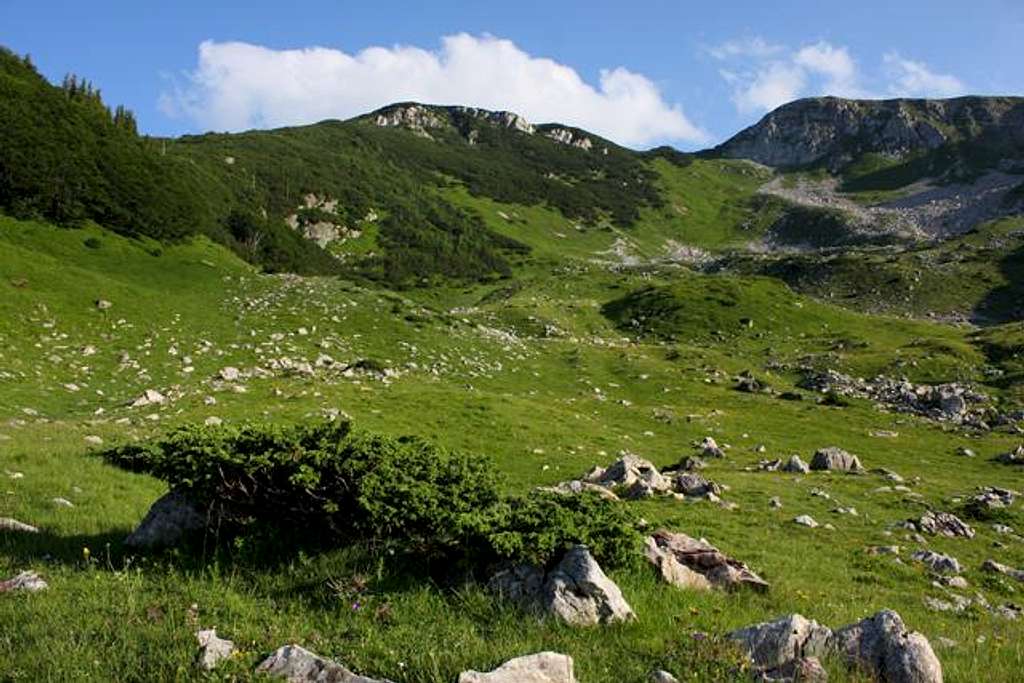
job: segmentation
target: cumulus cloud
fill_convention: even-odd
[[[953,75],[935,73],[924,63],[903,58],[899,53],[891,52],[884,56],[883,61],[891,82],[887,90],[893,95],[901,97],[950,97],[964,94],[967,90],[965,84]]]
[[[894,52],[883,56],[881,75],[871,79],[860,67],[847,48],[822,41],[791,49],[771,44],[760,38],[749,38],[742,41],[728,41],[706,51],[723,65],[719,73],[732,91],[732,99],[739,112],[745,114],[767,111],[800,97],[826,95],[855,98],[874,98],[881,93],[891,96],[944,97],[964,93],[965,85],[954,76],[934,73],[926,64],[906,59]]]
[[[654,82],[643,75],[620,67],[602,70],[596,84],[587,83],[573,68],[549,59],[532,56],[507,39],[460,34],[444,37],[437,51],[408,46],[371,47],[354,54],[323,47],[277,50],[247,43],[204,41],[199,47],[197,67],[161,95],[161,107],[167,115],[188,117],[203,127],[225,130],[304,124],[328,118],[349,118],[397,101],[455,104],[514,111],[535,122],[555,121],[590,130],[625,145],[640,146],[661,141],[706,142],[708,135],[686,117],[680,105],[667,102]]]

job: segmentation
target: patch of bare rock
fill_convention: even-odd
[[[941,665],[928,640],[920,633],[908,631],[900,616],[891,610],[884,610],[871,617],[834,631],[798,614],[789,615],[773,622],[757,624],[728,634],[729,638],[738,642],[750,659],[760,680],[825,681],[827,676],[818,658],[837,654],[852,668],[862,671],[884,683],[942,683],[943,677]]]

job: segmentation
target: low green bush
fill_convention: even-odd
[[[624,564],[639,546],[638,528],[627,508],[592,495],[568,496],[536,492],[520,498],[502,495],[500,477],[488,459],[451,452],[418,438],[389,436],[352,430],[349,422],[339,421],[293,426],[251,424],[238,427],[186,426],[153,441],[117,447],[102,453],[106,460],[122,468],[159,477],[220,519],[220,533],[229,537],[262,536],[279,529],[278,538],[311,538],[324,545],[360,542],[375,548],[455,561],[480,569],[499,559],[547,564],[573,544],[586,543],[599,560],[612,566]]]

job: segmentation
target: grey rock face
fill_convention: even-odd
[[[380,680],[355,674],[336,662],[323,658],[297,645],[287,645],[280,648],[273,653],[258,666],[257,671],[272,676],[284,678],[289,683],[389,683],[386,679]]]
[[[790,473],[806,474],[810,472],[810,468],[798,455],[793,455],[781,468],[782,471]]]
[[[943,683],[942,668],[927,639],[919,633],[908,631],[899,615],[891,610],[884,610],[871,617],[836,631],[834,635],[836,649],[853,665],[866,670],[885,683]]]
[[[233,641],[219,638],[215,629],[197,631],[196,636],[199,643],[199,651],[197,659],[197,667],[208,671],[214,669],[221,660],[231,656],[235,649]]]
[[[810,466],[810,470],[829,470],[852,471],[859,471],[863,469],[859,458],[839,448],[833,447],[819,449],[813,456]]]
[[[585,626],[631,620],[636,616],[623,597],[619,587],[606,576],[587,548],[578,545],[568,551],[553,571],[547,576],[543,591],[543,602],[546,610],[569,624]]]
[[[763,670],[769,670],[781,667],[796,659],[821,656],[827,653],[832,633],[830,629],[798,614],[792,614],[772,622],[760,623],[728,634],[728,638],[738,641],[757,668]]]
[[[0,593],[24,591],[27,592],[37,592],[48,588],[48,584],[34,571],[25,571],[18,574],[12,578],[4,581],[0,581]]]
[[[474,671],[467,671],[460,674],[458,683],[576,683],[573,660],[569,656],[552,652],[542,652],[512,659],[489,673],[482,673]]]
[[[934,571],[940,573],[957,574],[961,574],[961,566],[957,559],[951,556],[931,551],[920,551],[915,553],[911,556],[913,560],[920,562],[924,564]]]
[[[728,556],[703,539],[698,540],[683,534],[660,529],[647,539],[646,556],[669,583],[687,588],[704,589],[706,584],[692,575],[697,574],[712,586],[727,589],[745,587],[764,592],[770,585],[743,563]]]
[[[171,491],[156,501],[140,524],[125,540],[125,545],[131,548],[142,549],[150,549],[173,546],[181,542],[187,535],[205,529],[207,522],[206,517],[180,492]]]
[[[38,533],[40,529],[12,518],[2,517],[4,518],[0,518],[0,531],[12,531],[26,533]]]
[[[951,537],[974,538],[975,532],[971,527],[956,516],[950,513],[929,511],[922,516],[919,520],[911,522],[920,532]]]
[[[821,162],[835,170],[864,153],[876,153],[900,157],[911,152],[933,150],[956,138],[983,137],[1004,142],[999,147],[1010,149],[1021,144],[1024,125],[1024,101],[1019,98],[966,97],[946,100],[903,100],[869,101],[823,97],[797,100],[772,111],[761,120],[716,148],[717,153],[729,158],[746,158],[769,166],[790,167]]]

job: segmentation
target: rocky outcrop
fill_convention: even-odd
[[[458,683],[576,683],[573,659],[567,655],[551,652],[542,652],[512,659],[489,673],[482,673],[475,671],[467,671],[460,674]]]
[[[941,535],[953,538],[960,537],[969,539],[974,537],[975,531],[965,522],[953,514],[944,512],[928,511],[917,520],[909,520],[907,526],[920,532],[935,535]]]
[[[754,572],[744,563],[728,556],[703,539],[695,539],[685,534],[660,529],[646,540],[645,556],[666,582],[685,588],[705,589],[712,586],[725,589],[750,588],[759,591],[766,591],[770,585]]]
[[[810,470],[816,470],[862,471],[863,467],[858,457],[836,447],[828,447],[819,450],[815,453],[810,464]]]
[[[556,127],[545,132],[545,136],[559,143],[575,147],[589,152],[593,147],[593,143],[591,139],[579,132],[568,128]]]
[[[273,653],[258,666],[257,671],[273,677],[283,678],[289,683],[391,683],[385,679],[375,679],[355,674],[338,663],[321,657],[297,645],[287,645],[280,648]]]
[[[885,683],[943,683],[942,668],[927,639],[920,633],[908,631],[899,615],[891,610],[885,610],[868,618],[834,632],[834,647],[851,665],[869,672]]]
[[[787,616],[772,622],[762,623],[730,633],[727,637],[738,642],[753,664],[756,680],[803,680],[823,681],[827,678],[817,658],[834,654],[840,656],[851,667],[862,671],[881,683],[943,683],[942,668],[927,639],[922,634],[908,631],[899,615],[891,610],[883,610],[873,616],[835,631],[797,614]]]
[[[585,546],[576,546],[567,552],[555,568],[546,574],[542,568],[525,564],[508,566],[495,573],[488,582],[488,589],[504,598],[515,602],[524,608],[550,614],[571,625],[586,626],[632,620],[635,615],[616,584],[607,577]]]
[[[1019,162],[1019,151],[1024,148],[1024,99],[1004,97],[966,97],[944,100],[851,100],[832,97],[802,99],[783,105],[715,149],[715,153],[723,157],[748,159],[765,165],[784,168],[823,164],[835,172],[867,152],[901,159],[911,153],[935,150],[948,144],[967,140],[1011,156],[1009,163]]]
[[[124,541],[127,547],[137,549],[153,549],[173,546],[182,542],[189,535],[203,530],[207,525],[207,518],[185,495],[176,491],[170,491],[155,502],[139,525]]]

